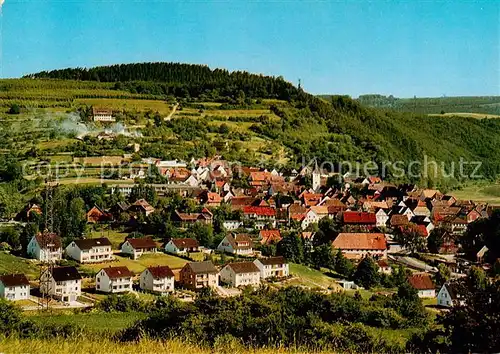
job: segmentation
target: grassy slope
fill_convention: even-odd
[[[464,187],[460,190],[455,190],[449,193],[458,199],[467,200],[471,200],[490,203],[493,204],[500,204],[500,185],[496,184],[475,184]]]
[[[30,315],[30,319],[38,323],[49,325],[58,325],[71,324],[84,326],[87,329],[93,331],[108,331],[115,332],[124,329],[145,316],[144,314],[138,313],[83,313],[79,314],[69,313],[51,314],[53,313],[39,314]]]
[[[318,270],[312,269],[303,265],[292,263],[290,265],[290,271],[291,275],[295,278],[288,282],[287,281],[287,285],[303,285],[308,286],[312,288],[316,288],[318,287],[323,288],[338,289],[339,287],[335,280],[322,272]]]
[[[235,354],[244,353],[266,354],[293,353],[307,353],[311,351],[296,349],[287,349],[279,348],[250,350],[234,346],[220,346],[214,349],[205,349],[201,348],[195,344],[188,343],[177,340],[164,342],[145,340],[138,343],[118,343],[105,340],[66,340],[62,339],[56,340],[28,340],[8,339],[0,342],[0,351],[7,353],[26,353],[49,354],[55,353],[62,354],[103,353],[124,354],[137,354],[156,353],[183,354],[187,353],[192,354],[229,353]]]
[[[161,253],[157,253],[155,254],[147,254],[142,256],[137,260],[132,260],[132,259],[115,255],[116,262],[110,263],[110,265],[115,266],[127,266],[132,272],[139,273],[149,266],[166,265],[173,269],[183,267],[188,261],[178,257]],[[103,264],[87,264],[82,266],[82,268],[98,272],[102,267],[103,269]]]
[[[39,273],[39,269],[35,263],[30,260],[12,255],[4,252],[0,252],[0,274],[23,273],[29,278],[34,279],[38,277]]]

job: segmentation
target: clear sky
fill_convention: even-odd
[[[301,77],[304,89],[312,93],[337,93],[355,96],[366,93],[392,94],[399,97],[477,95],[500,95],[500,1],[371,1],[212,1],[112,0],[5,0],[2,11],[2,48],[0,77],[15,77],[46,69],[151,61],[169,61],[208,64],[212,69],[216,67],[282,76],[296,84]]]

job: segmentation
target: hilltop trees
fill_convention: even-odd
[[[174,63],[141,63],[137,64],[124,64],[98,67],[87,69],[81,68],[46,71],[26,76],[33,78],[51,78],[55,79],[112,82],[116,82],[114,89],[125,90],[135,93],[161,95],[187,98],[191,97],[208,96],[219,98],[224,97],[230,97],[238,104],[245,104],[247,98],[275,98],[290,100],[299,94],[299,89],[279,77],[257,75],[239,71],[231,72],[220,69],[211,69],[205,65],[201,65]]]

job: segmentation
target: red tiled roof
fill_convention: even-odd
[[[236,274],[247,273],[256,273],[260,272],[257,266],[252,262],[237,262],[235,263],[231,263],[226,266],[230,267]]]
[[[243,213],[246,214],[255,214],[261,216],[275,216],[276,214],[276,209],[270,207],[254,206],[245,206],[243,209]]]
[[[0,280],[4,285],[6,287],[13,287],[25,285],[29,285],[29,281],[28,280],[24,274],[11,274],[7,275],[4,275],[0,276]]]
[[[435,287],[431,278],[429,274],[423,273],[418,273],[412,275],[408,277],[408,281],[412,287],[418,290],[430,290],[435,289]]]
[[[344,212],[343,217],[343,219],[344,223],[351,224],[376,224],[376,214],[372,213],[362,212],[351,212],[347,211],[349,212]]]
[[[416,225],[416,226],[418,230],[422,235],[423,237],[427,237],[429,235],[427,230],[425,226],[426,225]]]
[[[284,257],[280,256],[275,256],[277,257],[259,258],[259,261],[264,265],[279,265],[286,264],[286,261]]]
[[[134,249],[154,248],[158,247],[157,246],[153,239],[149,237],[144,237],[146,238],[131,238],[127,239],[127,240]]]
[[[188,248],[195,248],[199,247],[199,243],[197,240],[190,238],[173,238],[171,241],[176,247],[181,249]]]
[[[392,214],[390,221],[390,225],[394,227],[397,226],[407,225],[409,222],[408,218],[406,215],[400,214],[394,214],[393,216]]]
[[[170,268],[171,267],[165,266],[152,266],[147,268],[152,275],[154,279],[160,279],[168,277],[174,277],[174,274]]]
[[[103,268],[104,272],[107,274],[110,279],[127,278],[133,277],[134,275],[127,267],[123,266],[119,266],[117,267],[113,267]]]
[[[281,235],[280,230],[276,229],[272,230],[262,230],[259,232],[259,236],[261,239],[260,243],[263,244],[268,244],[274,242],[278,242],[282,239]]]
[[[62,244],[61,239],[56,233],[51,233],[47,231],[42,232],[44,233],[39,232],[35,237],[37,242],[41,249],[47,249],[56,250],[60,248]]]
[[[340,233],[337,237],[332,243],[332,245],[334,248],[350,250],[386,250],[387,248],[386,239],[384,234],[380,233]]]

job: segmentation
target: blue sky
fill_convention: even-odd
[[[355,96],[366,93],[392,94],[399,97],[478,95],[500,95],[500,1],[373,1],[218,1],[102,0],[5,0],[2,11],[2,48],[0,77],[15,77],[46,69],[150,61],[168,61],[207,64],[212,68],[219,67],[282,76],[295,83],[301,78],[304,88],[311,93],[337,93]]]

